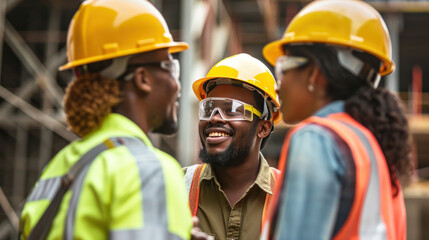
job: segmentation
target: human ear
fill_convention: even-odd
[[[263,138],[267,137],[271,132],[272,128],[273,125],[271,121],[266,120],[262,120],[262,123],[259,124],[259,130],[257,134],[258,137]]]
[[[321,72],[320,68],[316,67],[315,67],[311,75],[309,84],[313,84],[314,88],[314,91],[315,95],[320,97],[325,98],[327,93],[327,89],[328,81],[324,74]]]
[[[326,94],[327,80],[323,73],[321,72],[320,68],[315,65],[311,71],[308,84],[309,91],[312,92],[316,93],[316,95],[323,96]]]
[[[144,92],[148,93],[152,91],[153,78],[152,77],[149,72],[147,68],[143,67],[140,67],[136,69],[134,73],[134,82],[137,88]]]
[[[310,92],[313,92],[315,87],[316,87],[317,82],[317,78],[319,74],[319,68],[315,65],[313,65],[311,71],[310,70],[310,75],[308,84],[308,88]]]

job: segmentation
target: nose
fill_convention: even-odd
[[[215,108],[212,113],[211,118],[208,120],[211,122],[221,122],[223,123],[227,121],[222,117],[222,116],[219,109],[217,108]]]
[[[280,87],[281,83],[280,79],[278,80],[277,81],[275,87],[275,91],[278,95],[280,91]]]
[[[177,91],[180,95],[181,91],[181,81],[180,83],[179,78],[176,78],[177,87]]]

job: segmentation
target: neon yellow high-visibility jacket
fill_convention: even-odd
[[[189,239],[192,226],[191,214],[187,202],[187,196],[183,179],[183,172],[177,161],[169,155],[153,147],[150,141],[141,129],[130,120],[119,114],[110,114],[103,122],[100,128],[81,139],[73,142],[60,151],[51,161],[44,170],[41,177],[28,198],[21,215],[20,225],[21,239],[26,239],[53,198],[60,184],[61,177],[86,153],[107,139],[115,137],[131,137],[143,142],[142,148],[134,149],[121,145],[106,150],[99,154],[84,172],[83,177],[76,178],[72,186],[64,196],[47,238],[52,239]]]

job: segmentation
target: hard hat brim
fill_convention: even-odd
[[[111,59],[125,56],[130,55],[152,51],[164,48],[168,48],[170,53],[175,53],[183,51],[188,49],[189,45],[184,42],[171,42],[167,43],[161,43],[149,46],[142,48],[138,48],[126,51],[121,51],[109,54],[107,54],[90,58],[86,58],[78,61],[73,61],[59,67],[59,71],[70,69],[83,65],[97,62]]]
[[[330,44],[333,46],[337,45],[338,46],[351,47],[371,54],[380,59],[383,63],[381,67],[379,72],[382,77],[389,74],[395,70],[395,64],[381,55],[375,50],[370,48],[365,48],[365,49],[360,46],[356,46],[351,42],[346,42],[339,39],[319,39],[321,40],[313,39],[301,39],[297,38],[292,40],[284,39],[274,41],[266,45],[263,49],[263,56],[271,65],[275,66],[277,58],[284,55],[283,46],[287,44],[308,44],[317,43]]]
[[[273,66],[275,66],[277,58],[283,55],[284,55],[284,53],[282,47],[284,45],[284,41],[282,40],[276,40],[278,41],[274,41],[266,45],[263,49],[263,55],[267,62]]]

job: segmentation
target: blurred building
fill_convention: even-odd
[[[78,137],[67,130],[62,105],[65,87],[73,78],[72,71],[58,72],[58,67],[66,61],[65,45],[68,25],[81,0],[0,0],[0,239],[16,239],[18,216],[26,197],[49,159],[70,141]],[[178,134],[171,136],[149,135],[154,144],[177,158],[184,167],[197,162],[200,141],[197,130],[197,100],[191,89],[192,82],[201,77],[220,59],[241,52],[245,52],[267,63],[262,56],[262,49],[265,44],[281,37],[286,27],[295,14],[310,1],[306,0],[151,0],[163,14],[175,39],[188,42],[191,49],[175,56],[181,60],[181,70],[182,94],[179,120],[180,128]],[[369,2],[382,13],[391,34],[394,60],[397,66],[397,70],[380,83],[399,94],[407,110],[414,139],[414,159],[416,163],[416,179],[429,179],[429,84],[423,81],[429,74],[429,1],[382,1],[370,0]],[[406,193],[410,240],[429,239],[429,229],[424,229],[424,223],[429,223],[429,184],[413,184]],[[289,128],[284,124],[279,124],[276,128],[263,152],[272,165],[276,165],[285,133]]]

